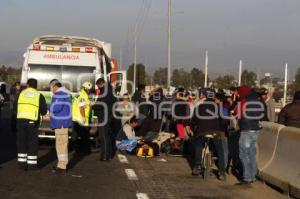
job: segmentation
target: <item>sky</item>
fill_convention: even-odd
[[[209,54],[209,70],[210,76],[229,74],[237,76],[238,63],[242,58],[244,68],[255,72],[259,72],[262,77],[265,72],[270,72],[273,76],[282,77],[285,62],[289,63],[291,78],[300,64],[300,13],[300,0],[172,0],[172,68],[183,67],[189,69],[193,67],[203,69],[205,49]],[[23,53],[34,37],[49,34],[60,34],[93,37],[113,44],[113,57],[122,58],[123,69],[133,62],[133,53],[135,26],[137,27],[138,40],[137,47],[138,62],[146,64],[147,70],[150,74],[158,67],[167,66],[167,42],[168,0],[163,0],[31,0],[0,0],[0,65],[22,65]]]

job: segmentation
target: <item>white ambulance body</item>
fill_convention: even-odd
[[[58,79],[72,92],[77,92],[80,88],[81,84],[86,81],[91,81],[93,84],[97,78],[103,77],[106,81],[110,78],[112,74],[118,74],[118,82],[121,87],[119,94],[122,94],[126,92],[126,71],[113,71],[111,61],[111,44],[94,39],[82,37],[70,36],[46,35],[34,39],[33,43],[28,47],[27,51],[24,55],[24,62],[22,72],[21,84],[26,84],[27,78],[34,78],[38,80],[38,90],[43,91],[49,91],[49,82],[53,79]]]
[[[94,83],[100,76],[106,80],[114,79],[116,87],[119,91],[115,91],[115,95],[122,96],[126,91],[126,71],[117,71],[112,67],[111,54],[111,44],[94,39],[82,37],[70,36],[46,35],[34,39],[33,43],[29,45],[28,49],[24,55],[24,62],[22,70],[21,84],[25,85],[29,78],[34,78],[38,80],[38,89],[45,97],[47,104],[50,104],[51,100],[51,95],[49,86],[50,80],[57,79],[72,93],[77,93],[80,89],[82,84],[87,81]],[[39,138],[55,138],[53,131],[50,128],[49,121],[42,121],[39,131]]]

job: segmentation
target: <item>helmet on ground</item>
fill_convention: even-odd
[[[89,91],[92,87],[92,83],[90,82],[86,82],[82,84],[82,87],[88,89]]]

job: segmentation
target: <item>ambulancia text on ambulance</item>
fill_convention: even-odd
[[[45,97],[48,105],[51,101],[51,95],[49,91],[49,82],[53,79],[58,79],[69,90],[73,93],[78,92],[83,82],[89,81],[93,83],[99,78],[101,77],[107,80],[112,80],[117,82],[119,90],[116,94],[121,95],[126,92],[126,71],[120,71],[112,67],[117,67],[117,64],[113,64],[111,56],[111,44],[91,38],[72,36],[50,35],[46,35],[34,39],[27,49],[26,53],[24,55],[24,63],[22,69],[21,84],[25,84],[29,78],[34,78],[38,80],[38,89]],[[48,135],[51,130],[48,125],[43,122],[40,129],[40,133],[39,137],[47,137],[52,138],[54,137],[52,133]]]

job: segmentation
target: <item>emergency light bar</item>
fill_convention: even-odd
[[[85,50],[86,53],[92,53],[93,52],[93,48],[91,47],[86,47]]]
[[[67,52],[67,47],[60,47],[60,51],[63,52]]]
[[[33,44],[32,47],[33,50],[38,51],[52,51],[69,52],[80,52],[91,53],[95,52],[95,48],[93,47],[77,47],[69,48],[66,46],[47,46],[39,44]]]
[[[38,44],[34,44],[33,46],[33,50],[40,50],[41,48],[42,47]]]
[[[80,48],[72,48],[72,52],[80,52]]]
[[[54,47],[52,46],[47,46],[46,49],[46,51],[54,51]]]

